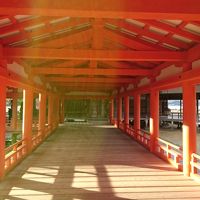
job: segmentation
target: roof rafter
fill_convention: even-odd
[[[65,1],[61,0],[53,1],[55,0],[50,0],[46,3],[40,0],[12,0],[8,1],[2,1],[0,4],[0,13],[3,15],[13,15],[20,14],[27,15],[50,16],[67,16],[66,15],[73,17],[82,17],[105,18],[116,18],[155,19],[177,19],[196,20],[200,20],[200,13],[199,0],[177,0],[169,1],[151,0],[151,3],[149,5],[149,0],[110,0],[111,1],[103,0],[100,1],[96,0],[75,0],[77,1],[71,0]]]

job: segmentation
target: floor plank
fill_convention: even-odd
[[[69,124],[61,127],[51,136],[32,154],[27,158],[8,175],[4,181],[0,183],[0,199],[27,200],[31,199],[44,200],[96,200],[100,199],[111,200],[136,199],[140,200],[177,199],[200,199],[200,185],[192,180],[183,176],[180,172],[176,171],[172,166],[156,157],[120,131],[109,125],[87,124]]]

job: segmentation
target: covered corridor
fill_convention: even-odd
[[[200,0],[68,0],[0,0],[0,190],[3,199],[63,199],[68,198],[73,200],[100,199],[186,199],[199,198],[200,166]]]
[[[60,200],[64,199],[73,200],[77,199],[86,200],[100,200],[104,199],[109,200],[113,199],[120,200],[136,199],[140,200],[167,199],[165,200],[180,199],[187,199],[188,200],[200,198],[200,185],[189,178],[185,177],[173,167],[155,156],[113,126],[112,125],[96,123],[70,124],[66,124],[59,127],[49,138],[18,166],[12,171],[0,185],[0,199],[23,200],[35,199],[42,200]]]

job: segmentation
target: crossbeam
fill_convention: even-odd
[[[171,1],[165,0],[151,0],[150,4],[148,0],[108,0],[110,1],[104,0],[86,0],[69,0],[65,1],[61,0],[50,0],[46,1],[36,0],[11,0],[9,1],[1,1],[0,6],[0,11],[1,15],[15,15],[19,14],[24,15],[51,16],[60,16],[81,17],[104,18],[124,18],[147,19],[169,19],[196,20],[200,20],[200,11],[199,0],[175,0]]]
[[[61,68],[43,67],[45,68],[37,67],[33,67],[31,71],[32,74],[54,74],[58,74],[74,76],[79,75],[98,75],[117,76],[147,76],[151,75],[151,70],[141,69],[106,69],[88,68],[67,68],[59,67]]]
[[[134,81],[134,79],[132,78],[104,78],[88,77],[83,77],[85,78],[81,77],[50,77],[46,79],[47,81],[52,82],[57,82],[74,83],[133,83]]]
[[[180,52],[158,51],[144,51],[122,50],[95,50],[69,49],[54,49],[32,48],[4,48],[3,51],[5,57],[15,58],[38,59],[60,59],[67,60],[65,59],[72,60],[94,60],[101,61],[99,60],[116,61],[172,61],[176,62],[183,61],[186,59],[186,52]]]

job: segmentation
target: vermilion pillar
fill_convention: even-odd
[[[196,95],[195,86],[190,84],[191,83],[184,83],[183,86],[183,171],[184,175],[189,176],[191,171],[190,160],[191,162],[191,154],[196,152]]]
[[[129,96],[125,96],[124,100],[125,104],[125,111],[124,115],[125,129],[126,131],[126,129],[129,125]]]
[[[6,87],[5,85],[1,83],[0,86],[0,113],[1,111],[0,118],[0,178],[1,180],[4,176],[5,162],[5,136],[6,132],[5,128],[6,120]]]
[[[44,137],[45,126],[46,118],[46,94],[44,93],[40,93],[39,96],[39,130],[40,132],[43,136]]]
[[[123,98],[119,97],[117,99],[117,125],[118,129],[121,121],[122,115],[122,99]]]
[[[52,118],[53,110],[53,96],[51,95],[49,95],[48,100],[48,124],[51,131],[53,127],[52,128],[53,124],[53,116]]]
[[[136,134],[139,128],[140,130],[140,94],[135,94],[134,97],[134,128]]]
[[[30,89],[27,89],[23,90],[23,127],[22,131],[23,137],[25,140],[27,149],[27,153],[31,152],[32,148],[32,131],[33,113],[33,91]]]
[[[152,90],[150,94],[150,148],[151,152],[155,152],[156,150],[156,146],[157,138],[159,134],[159,92],[160,91]]]
[[[64,98],[61,98],[60,101],[60,123],[64,123]]]
[[[11,125],[12,129],[16,130],[17,128],[17,94],[14,94],[12,102],[12,116]]]
[[[110,102],[110,124],[112,124],[114,117],[114,99],[111,99]]]

